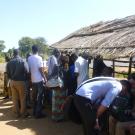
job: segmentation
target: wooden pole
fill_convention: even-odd
[[[113,59],[112,63],[113,61],[113,69],[114,73],[113,71],[113,77],[115,77],[115,60]]]
[[[131,73],[132,63],[132,57],[130,57],[129,65],[128,74],[128,78]]]

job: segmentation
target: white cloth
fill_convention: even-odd
[[[77,78],[77,86],[79,86],[83,81],[87,80],[89,75],[88,74],[88,60],[86,60],[80,56],[81,57],[77,57],[79,58],[75,61],[75,73],[78,73],[79,74]]]
[[[51,56],[50,56],[47,63],[48,67],[48,76],[51,75],[53,70],[54,66],[58,66],[58,62],[56,57],[53,55]]]
[[[47,62],[45,59],[43,62],[43,67],[48,67]]]
[[[109,106],[117,95],[119,94],[122,89],[122,86],[120,82],[115,79],[111,77],[95,77],[95,78],[87,80],[87,81],[82,84],[82,87],[80,84],[80,89],[79,87],[76,93],[76,94],[89,99],[94,103],[98,101],[103,101],[100,103],[104,106],[109,107]],[[91,81],[95,79],[97,81]]]
[[[33,83],[41,82],[43,79],[43,78],[39,70],[39,68],[43,67],[43,64],[42,57],[41,57],[37,54],[33,54],[35,55],[30,55],[32,56],[28,57],[28,63],[31,75],[31,79]]]

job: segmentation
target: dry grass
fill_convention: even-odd
[[[135,48],[134,50],[135,44],[135,15],[131,16],[129,16],[125,18],[112,20],[113,21],[102,22],[82,28],[72,33],[63,39],[58,42],[53,44],[52,47],[55,47],[61,49],[78,49],[78,51],[87,50],[92,56],[96,54],[100,54],[104,56],[104,58],[108,58],[125,57],[130,57],[131,54],[135,54]]]

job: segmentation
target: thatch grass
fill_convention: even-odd
[[[60,41],[52,45],[52,47],[55,47],[61,49],[79,49],[81,52],[81,49],[89,51],[92,54],[90,55],[96,54],[100,54],[104,56],[105,58],[120,57],[128,57],[133,54],[135,53],[135,15],[131,16],[129,16],[125,18],[121,19],[116,19],[111,21],[103,22],[99,22],[99,23],[82,28],[69,35]]]

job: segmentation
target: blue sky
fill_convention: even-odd
[[[33,38],[38,37],[44,37],[47,41],[48,44],[51,44],[57,41],[58,41],[76,30],[80,29],[82,27],[88,26],[99,21],[104,21],[111,20],[116,18],[120,18],[135,14],[135,0],[0,0],[0,40],[4,40],[6,45],[7,49],[14,47],[17,48],[18,44],[18,41],[23,37],[28,36]]]

